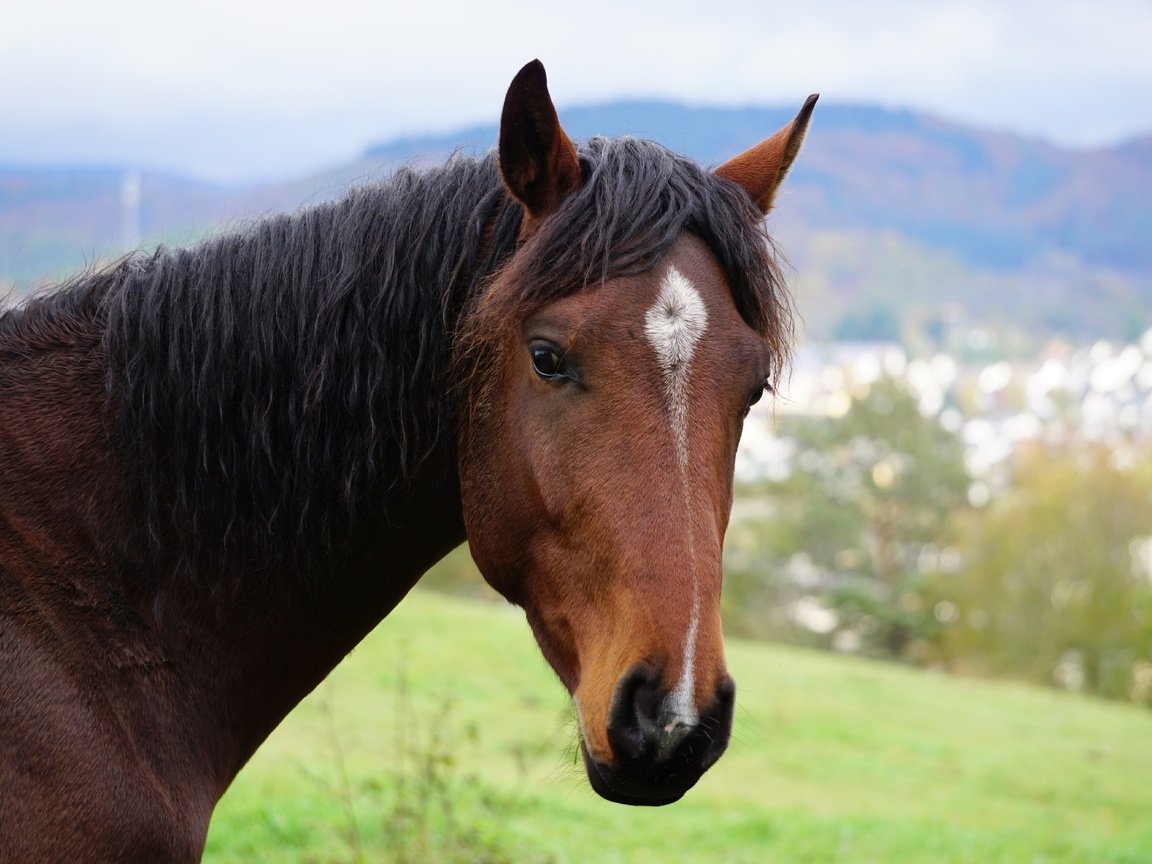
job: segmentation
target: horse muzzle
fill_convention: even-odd
[[[612,762],[597,761],[582,742],[581,749],[590,783],[600,796],[612,802],[640,806],[662,806],[680,799],[722,755],[730,738],[735,696],[735,682],[727,675],[718,682],[712,701],[698,715],[686,716],[670,708],[672,697],[661,689],[658,674],[650,666],[638,665],[628,672],[616,685],[609,716],[607,732],[613,755]]]

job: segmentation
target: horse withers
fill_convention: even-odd
[[[381,185],[182,250],[160,249],[82,276],[0,317],[0,857],[5,861],[196,861],[217,799],[270,731],[408,591],[426,569],[465,539],[488,583],[524,610],[542,652],[574,699],[588,777],[600,796],[629,804],[665,804],[679,799],[722,754],[730,733],[735,689],[725,667],[719,612],[722,543],[731,504],[734,457],[744,416],[779,371],[790,342],[789,300],[761,221],[800,146],[815,99],[781,132],[712,171],[639,139],[593,139],[578,149],[561,130],[540,63],[519,72],[506,95],[497,153],[425,171],[402,170]]]

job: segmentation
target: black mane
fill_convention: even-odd
[[[123,403],[124,427],[146,472],[151,524],[159,542],[186,536],[194,545],[190,552],[208,557],[235,552],[265,564],[293,558],[341,539],[358,510],[386,516],[388,492],[400,486],[441,437],[448,422],[442,388],[451,356],[450,334],[459,300],[513,248],[520,222],[516,208],[507,208],[493,160],[458,160],[431,172],[400,171],[384,185],[356,188],[339,201],[258,222],[247,230],[186,250],[159,253],[129,274],[109,304],[106,342],[111,385]]]
[[[502,266],[517,290],[504,311],[517,315],[609,277],[649,269],[684,230],[695,233],[709,245],[729,277],[738,310],[783,356],[791,333],[787,294],[755,208],[741,189],[655,144],[626,139],[594,139],[580,150],[584,183],[516,256],[522,209],[504,192],[494,154],[481,159],[456,158],[437,170],[402,170],[382,185],[355,189],[340,201],[269,219],[194,247],[133,257],[0,318],[0,359],[18,340],[69,325],[69,316],[82,315],[102,326],[110,398],[121,419],[120,435],[140,478],[156,548],[176,558],[306,564],[339,541],[361,515],[388,519],[395,496],[430,452],[454,437],[459,420],[454,382],[462,373],[454,344],[463,338],[466,363],[482,362],[484,336],[469,324],[491,278]]]

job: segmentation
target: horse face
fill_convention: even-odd
[[[720,268],[701,242],[684,236],[652,270],[640,277],[621,278],[546,306],[506,337],[492,404],[471,426],[462,459],[465,515],[472,554],[491,585],[523,608],[544,655],[575,698],[589,774],[595,789],[607,798],[632,803],[665,803],[678,799],[725,750],[731,723],[735,686],[726,671],[719,614],[722,542],[731,506],[733,462],[747,405],[762,392],[772,359],[765,343],[739,316]]]
[[[608,799],[631,804],[664,804],[679,799],[723,753],[730,735],[735,687],[725,668],[719,610],[722,542],[731,506],[734,459],[745,413],[763,390],[774,361],[767,343],[739,314],[723,271],[702,241],[685,234],[651,269],[547,302],[510,327],[477,315],[476,321],[493,325],[475,374],[459,449],[463,504],[470,548],[487,581],[511,601],[523,607],[543,654],[575,699],[588,775],[595,790]],[[524,208],[521,257],[537,253],[531,238],[582,182],[579,161],[548,97],[543,67],[536,61],[523,69],[509,89],[501,122],[499,162],[508,191]],[[763,213],[771,207],[775,191],[801,144],[814,96],[789,127],[717,169],[719,175],[742,186]],[[489,288],[488,297],[515,296],[517,267],[509,265]]]

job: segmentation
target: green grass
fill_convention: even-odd
[[[565,864],[600,862],[884,862],[1152,863],[1152,712],[1013,684],[950,678],[891,665],[755,643],[729,642],[729,663],[739,686],[737,721],[729,753],[680,803],[656,810],[611,805],[595,797],[574,758],[574,729],[566,696],[539,655],[521,615],[508,607],[417,593],[407,599],[275,733],[233,785],[213,817],[206,862],[505,861]]]

